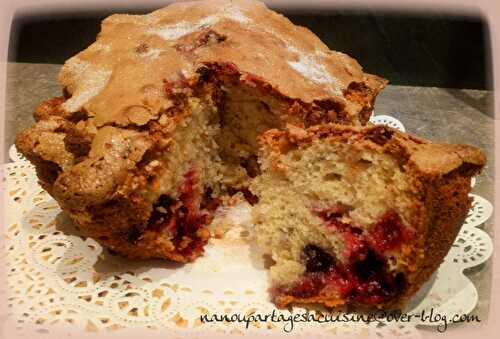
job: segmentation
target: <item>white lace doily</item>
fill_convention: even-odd
[[[212,239],[206,248],[206,254],[195,262],[184,266],[163,261],[135,262],[112,256],[93,240],[81,236],[53,199],[39,187],[33,167],[12,148],[9,153],[13,162],[3,166],[1,187],[5,194],[5,245],[7,250],[8,304],[11,320],[21,324],[35,324],[45,331],[50,331],[50,326],[63,324],[93,332],[118,330],[128,328],[168,329],[170,335],[203,337],[207,330],[236,334],[258,333],[263,334],[283,333],[284,323],[252,323],[248,330],[242,323],[200,323],[200,314],[236,314],[269,313],[276,308],[268,299],[267,273],[260,259],[256,258],[248,241],[249,207],[246,203],[220,210],[214,222],[229,221],[235,226],[221,239]],[[464,269],[484,263],[492,253],[491,238],[479,228],[492,214],[492,206],[487,200],[472,194],[474,203],[455,243],[438,271],[413,300],[409,313],[418,312],[433,307],[436,312],[447,315],[468,313],[475,307],[478,297],[475,287],[463,273]],[[299,323],[294,325],[293,334],[306,336],[314,333],[315,337],[337,335],[341,337],[364,335],[375,338],[389,334],[407,338],[419,336],[415,326],[430,324],[416,321],[410,323],[341,323],[331,324]],[[394,119],[374,117],[375,122],[387,123],[404,130],[403,124]],[[300,307],[292,310],[279,310],[280,313],[305,312]]]
[[[397,119],[391,116],[385,115],[372,115],[369,120],[371,122],[374,124],[378,125],[380,124],[389,126],[404,132],[406,131],[404,125]]]

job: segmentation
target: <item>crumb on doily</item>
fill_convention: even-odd
[[[213,230],[212,234],[216,239],[220,239],[223,238],[223,237],[227,231],[222,225],[217,225]]]

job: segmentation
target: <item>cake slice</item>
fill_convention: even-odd
[[[470,206],[470,178],[481,170],[485,162],[485,156],[481,151],[471,146],[433,143],[383,126],[353,127],[327,124],[306,129],[290,126],[284,131],[273,130],[266,132],[260,140],[262,146],[260,157],[262,174],[252,182],[251,191],[260,198],[253,211],[257,244],[262,251],[272,257],[273,263],[270,269],[272,300],[281,307],[292,303],[319,303],[328,306],[351,304],[385,308],[399,307],[409,299],[439,266],[454,240]]]

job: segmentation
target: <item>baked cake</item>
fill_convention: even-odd
[[[355,60],[340,52],[331,51],[311,31],[295,25],[260,2],[249,0],[180,2],[146,15],[114,15],[104,20],[96,42],[63,64],[59,77],[64,94],[41,103],[34,113],[36,124],[17,135],[16,146],[35,166],[40,183],[85,233],[116,253],[132,258],[163,258],[186,263],[200,256],[211,234],[207,228],[217,207],[230,195],[240,191],[255,207],[257,244],[275,260],[271,273],[273,298],[279,306],[295,302],[319,302],[330,306],[348,302],[388,306],[413,294],[435,269],[448,250],[469,207],[469,180],[485,162],[481,152],[468,146],[434,144],[388,129],[367,125],[378,92],[385,86],[387,80],[365,73]]]
[[[332,51],[307,29],[293,25],[289,20],[256,1],[210,1],[176,3],[147,15],[113,15],[104,20],[96,42],[64,64],[59,76],[64,95],[44,102],[35,111],[36,124],[18,135],[16,146],[36,167],[41,184],[76,222],[84,233],[118,253],[133,258],[164,258],[184,262],[192,260],[201,254],[209,236],[206,226],[223,193],[242,190],[247,194],[248,179],[258,174],[256,136],[270,128],[282,128],[287,122],[306,127],[325,122],[364,125],[372,112],[375,97],[387,81],[364,72],[356,61],[343,53]]]
[[[262,144],[260,158],[262,174],[252,182],[251,190],[260,200],[253,210],[257,243],[263,252],[271,256],[274,262],[270,268],[272,298],[280,307],[292,303],[319,303],[329,306],[353,304],[390,308],[400,306],[411,297],[439,266],[454,240],[467,214],[470,204],[469,193],[471,176],[477,174],[485,163],[485,155],[472,146],[433,143],[384,126],[355,127],[332,124],[326,124],[305,129],[290,125],[286,130],[269,130],[259,139]]]

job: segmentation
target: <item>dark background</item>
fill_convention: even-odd
[[[295,23],[307,27],[317,34],[330,48],[347,53],[358,60],[367,72],[378,74],[390,80],[391,84],[399,85],[430,86],[453,88],[492,89],[490,70],[491,66],[488,25],[480,17],[451,15],[443,13],[430,13],[360,10],[295,11],[291,12],[284,8],[276,9],[286,15]],[[13,25],[9,51],[9,61],[35,63],[61,63],[93,42],[100,29],[100,21],[111,13],[124,12],[111,9],[107,11],[64,12],[39,15],[16,15]],[[135,14],[147,13],[155,8],[145,8],[141,10],[128,11]]]

